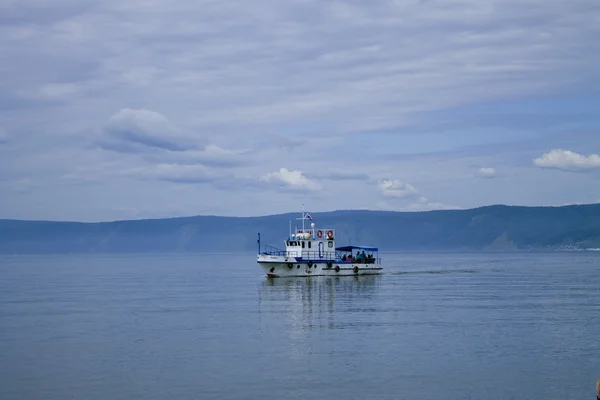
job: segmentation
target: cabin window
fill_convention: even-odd
[[[305,248],[305,243],[306,242],[302,241],[302,248]]]
[[[311,242],[308,242],[308,248],[311,248]]]

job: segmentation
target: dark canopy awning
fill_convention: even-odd
[[[348,246],[338,247],[335,249],[338,251],[351,251],[355,249],[357,249],[369,251],[378,251],[378,248],[374,247],[366,246],[356,246],[350,245],[352,246]]]

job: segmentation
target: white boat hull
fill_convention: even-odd
[[[368,264],[360,263],[340,262],[324,260],[314,260],[310,262],[307,260],[298,260],[293,257],[288,257],[262,254],[257,256],[257,262],[263,269],[266,275],[271,278],[282,277],[299,277],[322,276],[345,276],[368,275],[376,275],[381,273],[382,269],[381,264]]]

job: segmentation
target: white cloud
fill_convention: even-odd
[[[476,175],[481,178],[492,178],[496,177],[496,171],[494,168],[488,167],[482,167],[480,168],[479,168]]]
[[[384,211],[390,211],[409,212],[422,211],[445,210],[453,210],[462,209],[462,207],[444,204],[439,202],[431,201],[425,197],[421,197],[414,202],[413,202],[405,206],[397,205],[393,205],[383,201],[376,202],[376,209]]]
[[[403,182],[399,180],[382,180],[378,185],[379,190],[384,197],[403,198],[417,195],[418,191],[411,185]]]
[[[207,183],[218,179],[218,176],[210,173],[205,167],[198,165],[160,164],[152,167],[131,171],[132,174],[145,178],[180,183]]]
[[[420,197],[417,202],[409,205],[406,209],[408,211],[421,211],[444,210],[450,210],[461,209],[461,207],[450,205],[448,205],[438,202],[431,201],[424,197]]]
[[[201,145],[207,140],[197,135],[185,132],[173,124],[163,115],[153,111],[141,109],[122,109],[111,117],[105,126],[98,142],[99,146],[104,149],[122,153],[140,153],[146,161],[156,164],[201,164],[206,166],[223,167],[231,167],[240,166],[250,163],[252,155],[248,150],[229,150],[214,144]]]
[[[323,179],[337,181],[368,181],[370,177],[366,174],[361,172],[355,172],[347,170],[333,169],[328,168],[324,171],[320,171],[312,173],[308,176],[318,179]]]
[[[215,145],[207,145],[200,149],[174,151],[163,149],[145,154],[143,158],[152,163],[189,164],[199,164],[207,166],[225,168],[232,168],[251,164],[253,161],[252,154],[245,150],[228,150]]]
[[[409,204],[406,206],[394,205],[390,205],[385,202],[380,202],[376,204],[379,209],[386,209],[406,211],[417,211],[440,210],[460,209],[460,207],[451,205],[447,205],[439,202],[431,201],[427,198],[422,196],[418,197],[420,192],[412,185],[398,180],[383,180],[378,185],[378,187],[384,197],[399,199],[411,199]],[[419,199],[414,200],[415,196]]]
[[[104,128],[99,143],[103,148],[119,152],[142,152],[152,150],[181,151],[198,149],[200,140],[192,135],[186,135],[169,121],[164,115],[150,110],[125,108],[111,116]]]
[[[600,155],[596,154],[587,155],[583,155],[572,151],[559,149],[555,149],[533,160],[534,165],[543,168],[553,168],[567,171],[582,170],[587,170],[600,168]]]
[[[296,170],[289,170],[286,168],[282,168],[277,172],[271,172],[259,178],[259,181],[283,186],[289,189],[300,190],[317,191],[321,189],[321,185],[316,182],[309,179],[300,171]]]

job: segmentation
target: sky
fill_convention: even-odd
[[[96,221],[202,215],[251,216],[300,211],[302,205],[311,212],[351,209],[414,211],[464,209],[495,204],[542,206],[600,202],[600,4],[595,0],[384,0],[361,1],[297,0],[128,0],[0,0],[0,218],[45,220]]]

